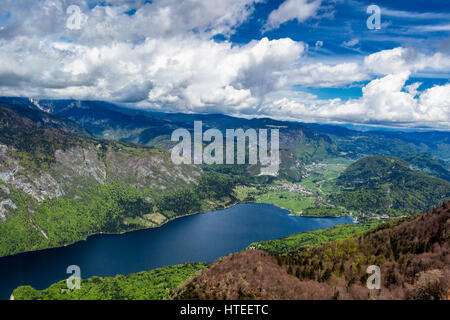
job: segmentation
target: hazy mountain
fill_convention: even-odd
[[[267,119],[243,119],[221,115],[168,114],[129,109],[103,102],[62,100],[40,101],[22,98],[1,98],[4,104],[0,106],[0,233],[0,255],[67,244],[100,232],[118,232],[156,226],[180,215],[195,213],[237,203],[232,189],[239,184],[266,184],[274,177],[259,177],[259,166],[245,166],[237,168],[208,168],[197,166],[174,166],[170,160],[170,133],[177,128],[193,129],[194,120],[202,120],[205,128],[280,129],[281,161],[279,179],[301,180],[305,164],[345,154],[333,136],[318,132],[301,124]],[[347,169],[337,181],[344,190],[330,199],[348,209],[396,215],[424,210],[449,197],[449,183],[413,170],[410,164],[396,158],[370,157],[358,161]],[[409,159],[418,167],[433,174],[445,174],[441,160],[422,155]],[[148,147],[157,144],[167,148]],[[134,142],[147,146],[141,146],[129,142]]]
[[[423,153],[429,153],[436,157],[445,160],[450,160],[450,132],[446,131],[429,131],[413,132],[389,131],[388,129],[381,131],[358,131],[335,125],[313,124],[303,124],[320,133],[329,135],[338,148],[339,152],[345,156],[357,158],[367,155],[386,155],[402,157],[408,157],[414,154]]]
[[[422,154],[417,154],[406,156],[401,157],[415,168],[413,169],[419,170],[430,175],[449,181],[450,181],[450,172],[447,168],[449,167],[449,162],[441,160],[429,153],[420,153]]]

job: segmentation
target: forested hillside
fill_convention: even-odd
[[[120,274],[115,277],[94,277],[82,280],[80,290],[67,290],[67,285],[66,281],[62,281],[55,284],[45,290],[37,290],[29,286],[23,286],[14,290],[11,297],[15,300],[157,300],[168,299],[171,293],[176,287],[208,266],[202,263],[186,263],[186,264],[167,267],[137,273],[125,276]]]
[[[450,285],[450,258],[448,254],[450,247],[450,201],[440,207],[429,212],[402,219],[396,219],[378,226],[373,229],[356,236],[315,246],[301,248],[284,255],[274,255],[258,250],[248,250],[223,258],[179,288],[173,298],[178,299],[445,299]],[[370,265],[378,265],[381,271],[381,290],[369,290],[366,286],[367,275],[366,268]]]
[[[313,162],[340,154],[339,148],[331,137],[299,124],[268,119],[242,119],[219,115],[190,115],[154,113],[122,108],[104,102],[56,101],[39,101],[19,98],[2,99],[10,104],[0,106],[0,228],[3,236],[0,240],[0,255],[4,255],[68,244],[101,232],[120,232],[158,226],[176,217],[229,206],[240,201],[251,201],[257,198],[264,202],[286,203],[305,215],[316,216],[341,216],[349,211],[394,216],[410,214],[430,208],[450,197],[449,182],[412,170],[417,168],[436,175],[445,175],[443,160],[427,159],[425,155],[409,157],[414,166],[398,158],[374,156],[361,159],[349,167],[336,180],[331,166]],[[223,131],[226,127],[257,128],[280,128],[281,160],[279,177],[259,176],[259,166],[174,166],[168,151],[159,147],[141,146],[125,141],[144,142],[140,139],[130,138],[144,133],[151,140],[162,141],[167,138],[162,131],[183,127],[192,129],[193,120],[204,120],[205,128],[216,127]],[[301,190],[295,193],[280,189],[284,180],[302,185],[296,187],[293,183],[285,187]],[[248,196],[241,196],[235,187],[250,186],[245,192]],[[311,175],[311,169],[320,171],[322,167],[331,173]],[[247,192],[255,187],[258,193]],[[279,183],[271,186],[277,178]]]
[[[90,235],[98,233],[113,233],[158,226],[176,217],[227,206],[236,202],[232,190],[236,184],[249,182],[253,178],[244,171],[243,175],[222,173],[210,169],[205,173],[199,166],[174,166],[167,151],[156,148],[137,146],[129,143],[100,140],[86,136],[81,129],[78,134],[62,130],[65,122],[39,111],[33,111],[33,117],[37,122],[3,106],[0,110],[0,235],[0,257],[25,251],[65,245],[84,239]],[[48,118],[53,126],[45,126],[41,118]]]
[[[369,156],[358,161],[349,166],[337,179],[337,185],[342,188],[342,192],[332,196],[332,201],[349,209],[376,213],[381,214],[395,215],[412,214],[420,211],[424,211],[436,206],[450,197],[450,182],[434,177],[429,176],[424,173],[412,170],[412,166],[403,160],[398,158],[383,156]]]

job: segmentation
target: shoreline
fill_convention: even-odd
[[[87,241],[91,237],[103,235],[121,235],[134,232],[153,229],[159,228],[165,225],[170,222],[174,221],[180,218],[206,213],[214,211],[223,210],[234,206],[243,203],[250,203],[248,202],[237,202],[232,204],[216,208],[211,209],[207,211],[201,211],[193,213],[177,216],[171,219],[168,219],[159,225],[156,226],[139,228],[126,231],[112,232],[102,232],[96,233],[89,235],[82,239],[69,243],[63,245],[53,246],[48,247],[44,248],[29,250],[9,255],[1,256],[0,255],[0,259],[12,257],[24,254],[34,253],[46,250],[54,249],[63,248],[70,246],[83,241]]]
[[[140,231],[154,229],[161,227],[170,222],[180,218],[202,214],[205,214],[218,211],[223,210],[242,204],[256,204],[273,206],[280,209],[287,211],[286,215],[291,215],[289,210],[270,203],[266,203],[246,201],[239,201],[234,203],[230,203],[227,205],[219,207],[221,208],[212,209],[205,211],[182,215],[166,221],[159,226],[144,228],[128,231],[116,233],[97,233],[89,236],[82,240],[77,241],[73,243],[60,246],[30,251],[20,253],[13,255],[2,257],[0,259],[15,256],[22,254],[32,253],[46,250],[53,249],[64,248],[75,244],[82,241],[87,241],[91,237],[99,236],[104,235],[116,235],[123,234]],[[14,300],[14,296],[12,292],[9,299],[10,300]],[[241,250],[247,250],[251,244],[251,243],[246,247]],[[327,217],[330,218],[339,218],[337,217]],[[314,218],[312,217],[304,217],[307,218]],[[321,218],[328,218],[326,217],[318,217]],[[274,238],[269,240],[275,240]]]
[[[159,228],[167,224],[180,218],[202,214],[214,211],[223,210],[227,209],[240,204],[252,203],[259,204],[263,204],[272,205],[282,209],[288,211],[290,216],[293,216],[309,218],[336,218],[349,217],[353,218],[353,223],[357,223],[359,222],[354,222],[355,218],[351,216],[347,215],[339,216],[340,217],[332,216],[306,216],[293,213],[291,210],[275,204],[271,203],[248,201],[238,201],[231,204],[210,209],[207,211],[201,211],[193,213],[177,216],[171,219],[168,219],[159,225],[150,227],[144,227],[126,231],[112,232],[102,232],[96,233],[89,235],[84,238],[67,244],[56,246],[51,246],[49,247],[26,251],[0,257],[0,259],[17,256],[24,254],[35,253],[41,251],[53,249],[64,248],[75,244],[83,241],[87,241],[91,237],[106,235],[121,235],[134,232]]]
[[[334,216],[314,216],[306,215],[295,213],[291,210],[289,209],[273,203],[259,202],[249,202],[251,203],[270,204],[285,210],[289,211],[289,215],[292,216],[302,217],[309,218],[334,218],[351,217],[355,221],[355,217],[353,216],[348,215]],[[354,222],[354,223],[358,223],[359,222]]]

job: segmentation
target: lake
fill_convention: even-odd
[[[353,223],[352,217],[330,218],[312,218],[291,216],[288,211],[272,205],[251,203],[253,204],[240,204],[226,209],[179,218],[157,228],[138,231],[117,235],[96,235],[70,246],[20,254],[15,256],[0,258],[0,299],[9,299],[14,288],[21,285],[30,285],[37,289],[47,288],[53,283],[68,278],[66,270],[69,265],[79,265],[82,278],[94,276],[113,276],[119,274],[128,274],[160,267],[188,262],[213,262],[218,258],[243,249],[253,242],[274,239],[301,232],[326,228],[343,223]]]

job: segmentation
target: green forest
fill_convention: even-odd
[[[162,214],[166,221],[185,215],[224,207],[236,203],[237,199],[233,195],[233,189],[237,184],[249,183],[254,180],[248,175],[239,175],[217,172],[210,168],[199,178],[198,182],[176,190],[163,192],[144,188],[140,190],[133,186],[124,184],[117,181],[109,184],[93,184],[86,186],[85,191],[78,190],[72,198],[58,198],[48,199],[39,204],[26,195],[8,185],[9,189],[13,190],[15,203],[19,204],[15,214],[8,218],[5,223],[0,223],[0,257],[27,251],[66,245],[85,239],[89,236],[100,233],[117,233],[145,228],[152,222],[145,219],[146,215],[154,213]],[[33,207],[32,213],[27,209]]]
[[[343,191],[331,196],[331,201],[348,209],[379,214],[386,214],[390,216],[398,216],[406,214],[412,214],[428,210],[441,204],[450,197],[450,182],[416,171],[412,170],[407,162],[398,158],[381,156],[370,156],[362,159],[349,166],[337,179],[337,184]]]
[[[145,271],[128,275],[118,275],[114,277],[100,277],[96,276],[86,279],[82,279],[80,289],[69,290],[65,280],[56,283],[44,290],[37,290],[29,286],[23,286],[16,288],[13,292],[14,300],[161,300],[168,299],[173,291],[177,286],[207,267],[209,265],[202,263],[187,263],[184,264],[160,268],[149,271]]]
[[[340,224],[327,229],[310,231],[292,235],[284,238],[266,241],[253,243],[247,248],[252,249],[257,249],[266,251],[275,254],[287,254],[287,253],[305,246],[314,246],[331,241],[345,239],[368,230],[372,227],[371,225],[351,224]]]

